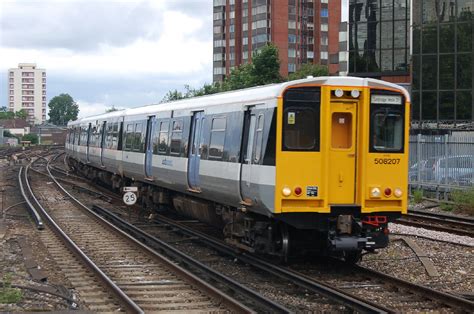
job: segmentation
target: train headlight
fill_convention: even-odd
[[[291,190],[289,187],[284,187],[282,190],[282,194],[287,197],[291,195],[292,191]]]
[[[334,93],[336,97],[342,97],[344,95],[344,91],[340,89],[336,89]]]
[[[402,188],[395,188],[394,192],[394,196],[398,198],[402,197],[403,193],[404,192],[400,189]]]
[[[370,196],[373,198],[380,198],[381,194],[381,192],[380,188],[376,187],[372,188],[370,192]]]
[[[360,95],[360,91],[355,89],[356,90],[352,90],[351,92],[351,96],[354,98],[358,98]]]

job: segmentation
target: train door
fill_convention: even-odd
[[[104,151],[106,144],[105,146],[105,141],[107,134],[107,128],[106,130],[107,125],[106,121],[103,121],[101,129],[100,149],[100,159],[101,167],[105,167],[104,162]]]
[[[244,204],[250,205],[256,195],[256,191],[252,184],[255,181],[257,174],[255,169],[258,164],[260,157],[258,155],[259,148],[261,148],[262,142],[263,123],[264,115],[256,113],[255,108],[251,108],[245,113],[244,124],[244,137],[242,150],[244,154],[241,165],[241,173],[240,188],[241,198]]]
[[[86,159],[87,163],[90,163],[89,145],[90,144],[91,132],[91,123],[88,124],[87,132],[86,149]]]
[[[144,168],[145,174],[145,178],[152,178],[152,171],[153,149],[153,142],[152,138],[154,133],[155,120],[155,116],[150,116],[147,121],[146,133],[145,144],[145,170]]]
[[[353,204],[355,201],[355,187],[356,165],[356,132],[357,118],[356,113],[357,111],[356,102],[331,102],[330,116],[330,128],[329,155],[328,157],[332,166],[328,169],[329,173],[329,198],[328,200],[330,204]]]
[[[189,149],[188,162],[188,184],[190,189],[196,191],[200,191],[199,165],[200,165],[202,131],[205,118],[203,111],[194,113],[192,122],[192,126]]]

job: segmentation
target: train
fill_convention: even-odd
[[[128,109],[88,117],[69,122],[65,148],[71,166],[90,179],[102,182],[118,192],[132,185],[138,190],[138,200],[144,209],[151,212],[169,209],[220,228],[226,241],[243,250],[273,256],[285,260],[294,253],[316,253],[339,257],[356,263],[362,255],[386,247],[389,240],[388,224],[407,212],[410,99],[408,92],[398,85],[370,78],[332,76],[303,79]]]

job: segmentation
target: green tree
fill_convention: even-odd
[[[105,113],[116,112],[114,111],[118,111],[121,109],[116,108],[113,104],[112,107],[105,110]]]
[[[35,134],[29,133],[31,134],[27,134],[23,136],[21,140],[24,141],[31,141],[31,144],[37,144],[38,142],[38,136]]]
[[[16,137],[8,130],[4,130],[3,132],[3,136],[6,137]]]
[[[307,63],[306,64],[302,64],[299,69],[295,72],[290,74],[288,78],[289,81],[294,80],[306,78],[306,77],[311,76],[315,77],[320,76],[325,76],[329,75],[328,67],[317,64],[313,64]]]
[[[255,86],[282,82],[283,80],[279,72],[280,68],[280,62],[278,52],[278,48],[272,44],[268,44],[260,50],[255,52],[253,55],[251,74],[252,85]]]
[[[0,107],[0,120],[2,120],[13,119],[15,115],[14,112],[10,111],[9,111],[7,107],[3,106],[4,107]]]
[[[26,120],[28,116],[28,114],[26,110],[24,109],[22,109],[14,113],[15,117],[16,118]]]
[[[185,95],[184,95],[176,89],[174,90],[170,90],[163,98],[160,102],[161,103],[165,103],[167,102],[174,101],[186,98]]]
[[[79,112],[79,108],[77,104],[69,94],[61,94],[58,96],[56,96],[51,99],[48,105],[50,109],[49,115],[50,119],[49,121],[54,124],[59,125],[65,125],[68,121],[72,120],[72,121],[76,120]]]

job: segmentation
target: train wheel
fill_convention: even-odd
[[[360,250],[356,250],[358,251],[344,251],[343,254],[343,258],[345,262],[351,264],[355,264],[360,261],[362,256],[362,251]]]
[[[277,246],[279,249],[280,256],[280,260],[283,264],[288,262],[289,253],[290,249],[290,244],[289,233],[287,225],[283,224],[281,224],[278,229],[280,230],[279,239],[277,242]]]

